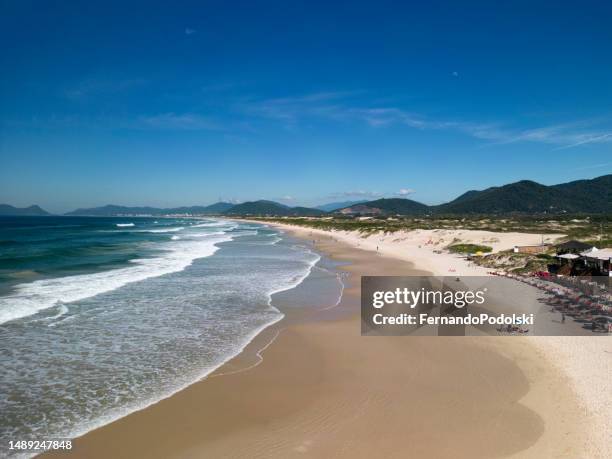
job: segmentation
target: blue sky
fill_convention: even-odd
[[[612,4],[608,2],[433,2],[211,2],[117,3],[4,1],[0,7],[0,37],[4,44],[0,63],[0,201],[20,206],[36,203],[55,212],[106,204],[173,206],[211,203],[219,200],[275,199],[290,204],[313,205],[331,201],[401,195],[427,203],[441,203],[467,191],[529,178],[548,185],[612,172]]]

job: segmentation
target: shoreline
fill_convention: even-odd
[[[609,450],[607,446],[612,430],[612,396],[609,392],[609,376],[612,372],[612,336],[603,337],[581,336],[527,336],[522,338],[545,359],[553,364],[562,374],[574,393],[585,416],[593,424],[588,432],[589,442],[592,446],[590,454],[585,457],[607,457]],[[402,244],[402,249],[412,249],[402,253],[394,243],[407,240],[406,233],[412,233],[422,237],[430,238],[437,233],[443,237],[447,234],[468,234],[470,242],[483,243],[491,241],[493,237],[505,234],[507,240],[502,240],[493,245],[493,252],[507,249],[516,243],[527,245],[538,242],[540,235],[523,233],[493,233],[486,231],[415,230],[410,232],[401,231],[398,238],[396,233],[388,246],[384,243],[386,238],[380,239],[377,233],[364,238],[358,232],[331,231],[278,223],[269,223],[273,226],[305,238],[312,234],[335,239],[374,253],[414,262],[416,257],[420,265],[426,264],[435,275],[450,275],[443,271],[443,264],[452,264],[456,268],[452,275],[473,276],[489,275],[488,268],[472,265],[457,255],[449,254],[438,254],[431,251],[429,255],[438,258],[437,262],[425,259],[424,264],[422,247],[414,244]],[[563,236],[562,234],[550,234],[545,241],[550,241]]]
[[[355,281],[364,272],[405,274],[409,270],[415,273],[415,266],[388,256],[375,256],[362,249],[334,241],[318,243],[316,249],[333,258],[352,262],[338,269],[348,273],[345,294],[331,316],[303,323],[283,319],[260,332],[239,355],[223,365],[206,378],[149,407],[93,431],[75,440],[75,453],[86,453],[88,457],[129,457],[129,451],[142,453],[144,447],[151,457],[197,457],[202,454],[217,455],[250,451],[253,444],[265,443],[271,448],[275,444],[260,424],[275,425],[283,432],[292,426],[295,435],[295,421],[286,411],[292,406],[291,415],[308,417],[312,407],[323,403],[308,385],[351,387],[358,398],[364,396],[363,391],[352,387],[361,380],[349,381],[343,378],[344,374],[358,372],[361,362],[355,361],[348,354],[338,355],[336,347],[345,345],[335,337],[339,333],[352,343],[367,365],[376,367],[379,372],[400,372],[408,382],[420,379],[395,361],[416,362],[430,370],[419,372],[425,381],[432,376],[431,362],[425,362],[398,339],[362,338],[356,331],[359,287]],[[438,350],[431,350],[431,341],[421,338],[418,347],[457,371],[456,379],[468,378],[463,367],[489,365],[494,374],[499,373],[499,365],[505,368],[498,383],[506,390],[495,389],[491,381],[476,379],[477,393],[467,384],[459,385],[458,394],[441,406],[435,392],[427,392],[431,407],[422,406],[422,416],[432,421],[436,432],[449,419],[465,421],[465,414],[454,405],[463,405],[470,400],[477,405],[484,393],[493,391],[504,400],[501,407],[495,397],[485,397],[490,409],[497,408],[505,434],[501,437],[499,428],[489,432],[479,423],[488,421],[463,406],[478,422],[480,431],[463,432],[455,442],[452,453],[456,457],[489,457],[496,456],[539,457],[543,454],[568,452],[570,447],[573,457],[599,457],[595,455],[582,456],[588,445],[584,431],[562,424],[570,416],[584,420],[569,388],[561,383],[553,397],[546,385],[550,380],[562,381],[563,377],[555,366],[547,366],[530,356],[522,362],[532,346],[495,337],[467,343],[450,338],[435,342]],[[347,444],[342,448],[328,438],[304,441],[259,451],[261,457],[286,457],[292,454],[345,451],[347,457],[366,457],[367,447],[359,440],[367,426],[355,422],[352,429],[342,429],[345,441],[356,441],[355,448]],[[397,416],[401,421],[424,422],[411,412],[399,413],[389,405],[379,406],[374,402],[374,407],[356,416],[368,424],[374,420]],[[249,398],[262,397],[262,392],[275,401],[288,397],[286,408],[265,406],[255,400],[239,402],[228,385]],[[172,435],[164,440],[174,445],[169,449],[160,449],[157,438],[167,430],[169,416],[193,435],[186,435],[170,426]],[[194,402],[199,408],[224,411],[222,428],[211,420],[209,415],[193,416]],[[417,437],[412,440],[421,446],[420,455],[434,458],[443,445],[431,445],[431,449]],[[398,393],[392,378],[382,378],[375,383],[387,386],[386,391],[402,398],[403,392]],[[451,360],[446,353],[455,354],[457,348],[465,348],[481,356],[482,360],[456,355]],[[404,432],[383,430],[378,434],[401,443]],[[283,228],[293,237],[307,238],[294,228]],[[279,379],[293,381],[300,389],[279,385]],[[403,450],[399,443],[385,453],[392,456]],[[482,456],[470,449],[468,440],[477,442]],[[439,419],[429,413],[435,406],[445,417]],[[324,410],[315,410],[316,418],[334,415]],[[510,427],[523,433],[506,439]],[[260,407],[261,417],[251,411],[254,406]],[[433,379],[428,382],[440,388],[441,381]],[[185,417],[176,414],[186,410],[192,413]],[[373,348],[383,348],[384,352],[373,354]],[[362,377],[367,382],[371,376],[367,371]],[[383,444],[369,454],[380,453]],[[147,438],[155,444],[155,448],[148,447]],[[271,386],[281,393],[269,393]],[[253,422],[243,426],[245,417]],[[325,338],[322,344],[312,337]],[[332,366],[320,364],[330,359]],[[295,364],[302,356],[303,365]],[[433,432],[424,431],[425,439]],[[313,431],[322,436],[314,424]],[[541,376],[543,367],[548,378]],[[299,374],[305,381],[296,379]]]

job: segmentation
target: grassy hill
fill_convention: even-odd
[[[437,213],[461,214],[470,213],[492,214],[507,213],[608,213],[612,212],[612,174],[589,180],[581,180],[558,185],[548,186],[526,180],[498,187],[494,187],[479,191],[469,191],[451,202],[437,206],[433,206],[432,210]]]
[[[417,215],[434,214],[438,215],[485,214],[561,214],[565,213],[578,214],[612,214],[612,174],[589,180],[580,180],[562,184],[547,186],[533,181],[525,180],[497,187],[493,187],[483,190],[470,190],[449,203],[435,206],[429,206],[412,200],[399,198],[375,200],[337,210],[336,213],[348,215]]]

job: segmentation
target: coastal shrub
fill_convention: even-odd
[[[473,244],[455,244],[447,247],[451,253],[460,253],[464,254],[475,253],[479,252],[488,253],[492,251],[492,247],[488,246]]]

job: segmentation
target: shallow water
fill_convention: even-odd
[[[330,291],[329,298],[336,298],[341,290],[335,274],[307,245],[284,237],[275,230],[258,225],[210,219],[60,218],[36,219],[21,218],[0,220],[0,259],[2,295],[0,299],[0,354],[3,370],[0,374],[0,441],[74,437],[157,401],[198,380],[241,351],[256,334],[284,316],[271,302],[272,294],[297,287],[312,272],[312,280]]]

